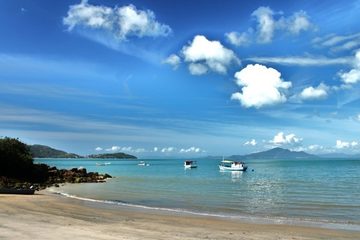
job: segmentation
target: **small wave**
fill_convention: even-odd
[[[266,224],[284,224],[302,226],[313,227],[317,227],[331,229],[337,229],[355,231],[360,231],[360,225],[347,222],[335,222],[324,220],[319,221],[315,221],[312,219],[300,219],[281,217],[271,217],[247,216],[226,214],[208,213],[202,212],[192,211],[185,209],[168,208],[160,207],[153,207],[149,206],[130,203],[125,202],[117,200],[101,200],[89,198],[82,197],[58,191],[50,188],[49,191],[55,194],[70,198],[84,201],[104,204],[108,204],[139,209],[143,209],[153,211],[161,211],[171,213],[176,213],[180,215],[190,215],[221,218],[228,219],[239,220],[251,223]]]

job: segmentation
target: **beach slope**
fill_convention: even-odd
[[[217,218],[151,211],[91,202],[68,198],[50,193],[46,190],[31,196],[9,195],[0,195],[0,239],[86,239],[191,239],[290,239],[360,239],[360,232],[356,232],[296,226],[263,224],[255,224]]]

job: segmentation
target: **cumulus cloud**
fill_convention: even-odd
[[[100,147],[96,147],[95,150],[96,151],[102,151],[104,149]]]
[[[316,144],[312,144],[314,145],[309,145],[307,148],[308,151],[314,152],[323,150],[324,148],[323,146]]]
[[[299,95],[300,99],[303,100],[310,100],[323,99],[327,97],[328,95],[329,87],[326,85],[322,83],[317,87],[315,87],[315,88],[311,86],[304,89],[302,91]]]
[[[229,42],[234,45],[237,46],[242,46],[247,45],[250,43],[251,39],[252,30],[250,30],[247,32],[239,33],[234,31],[232,32],[226,33],[225,36],[228,41]]]
[[[153,150],[153,152],[158,152],[159,148],[158,150],[158,147],[154,147]]]
[[[263,43],[267,43],[271,41],[273,37],[276,25],[276,23],[274,19],[273,18],[274,12],[268,7],[260,7],[254,11],[251,15],[255,17],[257,21],[257,34],[258,34],[257,38],[258,42]]]
[[[114,151],[112,152],[116,151],[120,151],[121,147],[117,146],[113,146],[111,147],[106,149],[106,151]]]
[[[227,68],[233,63],[239,64],[240,61],[232,50],[226,48],[218,41],[212,41],[208,40],[205,36],[201,35],[197,35],[190,43],[182,48],[181,52],[184,58],[184,61],[189,63],[189,70],[191,74],[200,75],[204,74],[210,70],[217,73],[224,74],[227,72]]]
[[[179,56],[175,54],[172,54],[168,56],[163,62],[163,63],[171,65],[175,71],[177,69],[181,62],[181,60]]]
[[[67,13],[67,16],[63,18],[63,24],[68,27],[68,30],[71,31],[77,28],[82,29],[98,30],[110,35],[120,40],[125,40],[132,36],[140,38],[143,37],[151,37],[168,36],[171,32],[171,28],[167,25],[158,22],[153,11],[149,10],[139,10],[132,4],[120,7],[113,7],[113,8],[101,5],[95,5],[89,4],[87,0],[82,0],[79,4],[71,5]]]
[[[237,92],[232,94],[231,99],[240,101],[241,105],[247,108],[251,107],[260,108],[264,106],[267,106],[281,103],[286,102],[287,99],[285,95],[282,91],[287,89],[291,87],[291,82],[282,81],[280,72],[273,68],[268,68],[265,66],[258,64],[253,65],[249,64],[239,72],[235,73],[236,83],[241,88],[241,92]]]
[[[256,146],[257,145],[257,141],[255,139],[251,139],[251,140],[245,142],[244,144],[245,146],[249,145],[252,146]]]
[[[348,141],[337,140],[336,143],[335,148],[340,149],[345,149],[358,147],[359,143],[356,141],[346,142]]]
[[[201,151],[201,149],[197,147],[189,147],[191,148],[183,149],[185,148],[180,149],[179,153],[200,153]]]
[[[360,114],[358,114],[356,118],[358,122],[359,121],[360,123]]]
[[[359,82],[360,82],[360,50],[356,50],[358,51],[355,54],[355,56],[353,62],[353,69],[352,69],[349,71],[345,72],[343,71],[338,73],[340,78],[343,83],[348,84],[355,84]]]
[[[275,145],[277,146],[290,145],[294,146],[299,145],[301,145],[303,139],[299,137],[292,133],[292,134],[285,135],[284,132],[280,132],[274,136],[272,140],[269,141],[270,143]]]
[[[283,14],[274,12],[270,7],[261,6],[254,11],[251,15],[256,23],[255,29],[250,28],[247,32],[243,32],[241,33],[233,31],[234,32],[226,33],[225,35],[229,42],[237,46],[245,45],[251,42],[253,37],[255,36],[257,42],[263,44],[268,43],[272,41],[277,31],[285,32],[291,35],[297,35],[302,32],[314,29],[314,24],[310,22],[310,18],[305,11],[301,10],[296,12],[289,16],[283,16]]]
[[[162,148],[161,151],[163,153],[169,153],[174,151],[177,149],[174,147],[165,147],[167,148]]]

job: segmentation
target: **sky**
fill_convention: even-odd
[[[191,157],[215,155],[245,154],[280,147],[317,154],[340,152],[347,153],[360,153],[360,147],[360,1],[240,1],[196,0],[192,1],[138,0],[121,1],[79,0],[50,1],[40,0],[0,0],[0,136],[16,137],[29,144],[41,144],[80,154],[124,152],[141,157]]]

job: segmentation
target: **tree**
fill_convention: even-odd
[[[5,137],[6,138],[0,138],[0,176],[11,177],[21,179],[27,179],[29,176],[29,171],[32,176],[33,163],[33,159],[29,150],[28,146],[17,139]]]

